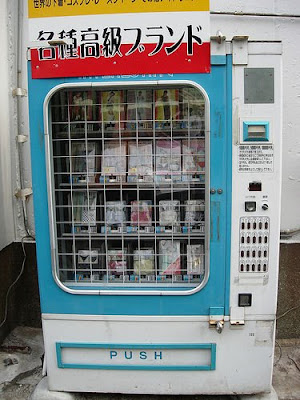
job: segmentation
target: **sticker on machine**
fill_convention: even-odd
[[[239,146],[238,155],[238,172],[258,172],[269,173],[273,172],[274,168],[274,148],[272,144],[258,144],[244,145],[244,144]]]

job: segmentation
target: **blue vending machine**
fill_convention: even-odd
[[[30,129],[39,280],[48,388],[57,391],[168,394],[221,394],[269,392],[271,387],[277,289],[280,188],[281,104],[280,67],[280,43],[250,43],[245,36],[227,42],[222,35],[210,38],[208,28],[209,10],[207,1],[199,2],[195,11],[178,9],[168,24],[166,8],[142,12],[141,7],[129,14],[88,11],[85,15],[59,14],[63,8],[35,9],[34,2],[29,1],[30,33],[40,44],[30,50],[29,73]],[[122,44],[120,33],[134,36]],[[147,20],[152,14],[156,18],[153,26]]]

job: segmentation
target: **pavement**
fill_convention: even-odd
[[[47,378],[42,378],[42,359],[44,351],[42,333],[41,329],[22,327],[16,327],[5,340],[0,347],[0,400],[7,400],[89,400],[171,400],[171,397],[182,400],[266,400],[278,398],[280,400],[300,400],[300,339],[278,340],[276,342],[273,379],[273,386],[277,394],[272,393],[269,397],[263,396],[241,396],[237,395],[233,396],[171,396],[104,394],[74,394],[53,392],[49,393],[47,390]]]

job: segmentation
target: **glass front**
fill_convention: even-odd
[[[56,274],[65,286],[77,286],[160,287],[196,287],[205,279],[207,266],[205,250],[207,233],[206,220],[206,178],[207,162],[206,142],[205,99],[201,92],[193,87],[172,85],[164,87],[128,87],[124,90],[114,88],[64,89],[57,92],[50,100],[50,133],[54,215],[56,239]]]

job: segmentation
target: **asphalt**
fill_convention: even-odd
[[[43,342],[41,329],[22,327],[17,327],[5,340],[0,348],[0,400],[41,400],[50,398],[49,396],[43,397],[45,395],[46,379],[42,377],[42,372]],[[279,400],[300,400],[300,339],[276,340],[275,358],[274,362],[273,385]],[[68,394],[57,396],[54,393],[52,399],[60,399],[97,400],[169,400],[173,397],[177,400],[243,400],[247,397],[235,396],[162,396],[137,395],[95,394],[77,394],[70,396]],[[261,398],[262,400],[265,398],[257,396],[255,400]],[[248,399],[254,400],[253,396]]]

